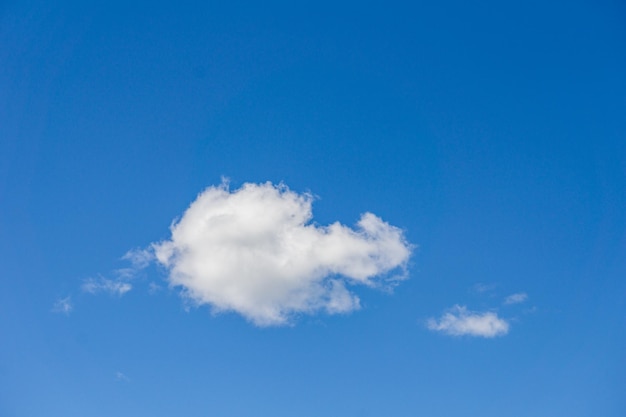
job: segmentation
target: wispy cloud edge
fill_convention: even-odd
[[[82,291],[92,294],[105,293],[112,295],[122,296],[132,289],[132,284],[118,280],[114,280],[103,277],[99,277],[97,278],[86,278],[81,286]]]
[[[53,305],[52,310],[52,312],[57,313],[59,313],[67,315],[73,310],[73,305],[71,301],[71,296],[66,296],[68,297],[57,299]]]

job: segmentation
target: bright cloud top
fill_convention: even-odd
[[[456,305],[438,319],[432,319],[428,320],[427,325],[430,330],[438,331],[449,335],[458,336],[466,335],[490,338],[507,334],[509,330],[509,325],[507,321],[498,317],[496,313],[490,312],[480,313],[468,311],[465,306]]]
[[[360,284],[374,286],[386,280],[405,278],[404,269],[411,253],[411,246],[405,239],[401,230],[386,223],[372,213],[364,213],[354,230],[337,222],[327,226],[312,224],[312,195],[293,192],[283,185],[268,183],[262,184],[248,183],[236,191],[229,191],[227,184],[208,188],[198,196],[176,224],[171,225],[171,239],[152,245],[158,262],[168,270],[170,285],[182,287],[184,295],[196,303],[211,305],[214,311],[235,311],[260,326],[287,324],[293,314],[325,311],[330,314],[349,312],[359,308],[359,298],[348,289],[347,285]],[[397,269],[399,274],[392,279],[388,275]]]

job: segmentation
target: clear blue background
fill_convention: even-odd
[[[0,416],[45,416],[85,417],[98,416],[625,416],[626,407],[626,5],[616,0],[443,2],[260,2],[199,6],[182,2],[91,5],[61,2],[11,1],[0,4]],[[258,329],[234,314],[213,317],[205,307],[187,312],[175,290],[148,294],[149,282],[164,284],[164,270],[148,268],[124,297],[94,296],[80,292],[82,280],[126,266],[118,259],[129,249],[168,237],[168,227],[204,187],[218,183],[225,174],[236,188],[244,182],[284,181],[293,191],[316,193],[315,221],[353,223],[366,210],[405,230],[410,242],[420,245],[410,264],[410,278],[391,295],[367,289],[358,290],[364,309],[347,316],[300,317],[294,327]],[[493,339],[450,337],[428,331],[423,323],[456,303],[478,311],[493,310],[512,323],[509,335]],[[68,316],[51,312],[55,300],[71,295],[74,309]],[[517,292],[527,292],[528,302],[505,307],[503,298]]]

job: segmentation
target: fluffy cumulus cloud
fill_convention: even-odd
[[[468,311],[465,306],[456,305],[445,313],[438,319],[429,319],[427,325],[430,330],[442,332],[442,333],[455,336],[462,336],[464,335],[490,338],[507,334],[509,330],[509,325],[507,321],[498,317],[496,313],[492,312],[487,312],[481,313]]]
[[[166,268],[170,285],[181,288],[184,296],[198,305],[207,304],[216,312],[235,311],[260,326],[287,324],[293,315],[324,311],[331,314],[349,312],[359,308],[359,298],[350,290],[356,284],[375,286],[406,277],[404,269],[411,253],[411,246],[405,239],[401,230],[390,225],[371,213],[363,214],[354,229],[338,223],[322,226],[312,223],[312,195],[293,192],[283,185],[246,183],[238,190],[232,191],[224,184],[203,191],[176,223],[171,226],[171,239],[151,245],[157,262]]]

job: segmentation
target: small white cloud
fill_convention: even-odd
[[[123,373],[119,371],[116,371],[116,378],[118,381],[125,382],[130,382],[130,379]]]
[[[71,302],[71,298],[72,297],[68,296],[67,297],[56,300],[53,306],[52,311],[52,312],[56,313],[60,313],[68,315],[73,310],[73,306]]]
[[[117,278],[125,280],[130,280],[136,277],[137,272],[135,269],[131,268],[120,268],[115,270],[114,269],[114,274]]]
[[[143,249],[137,248],[128,251],[121,259],[130,262],[131,266],[126,268],[122,268],[115,270],[115,275],[121,279],[131,279],[136,277],[139,272],[149,266],[154,259],[154,252],[150,249]]]
[[[524,314],[533,314],[537,312],[538,310],[537,306],[533,306],[524,310],[523,311]]]
[[[154,282],[150,282],[148,285],[148,291],[151,295],[155,294],[161,290],[162,290],[162,287]]]
[[[137,248],[128,251],[121,259],[131,262],[132,267],[138,270],[143,269],[149,266],[154,259],[154,253],[149,249],[145,249]]]
[[[493,292],[496,288],[496,284],[476,283],[471,288],[473,292],[480,294],[491,292]]]
[[[182,288],[185,297],[198,305],[207,304],[216,312],[235,311],[258,325],[285,325],[296,313],[312,314],[319,311],[325,311],[330,314],[350,312],[359,308],[359,298],[348,289],[353,285],[379,286],[406,278],[405,268],[412,249],[400,229],[390,225],[371,213],[362,214],[355,230],[337,222],[325,227],[312,223],[312,195],[294,193],[283,185],[246,183],[238,190],[230,192],[225,181],[221,186],[210,187],[200,194],[177,222],[171,226],[171,239],[151,245],[157,261],[168,270],[169,285]]]
[[[507,334],[509,330],[509,325],[507,321],[498,317],[496,313],[490,312],[481,313],[468,311],[465,306],[456,305],[447,312],[442,315],[438,320],[432,318],[428,320],[427,326],[430,330],[437,331],[450,335],[457,336],[467,335],[472,336],[477,336],[489,338]]]
[[[121,296],[123,295],[132,289],[132,285],[129,283],[116,280],[113,280],[102,277],[97,278],[92,278],[86,279],[83,283],[81,287],[83,291],[88,293],[95,294],[103,292],[107,293],[111,295],[116,295]]]
[[[507,296],[504,301],[504,304],[509,305],[522,303],[526,301],[528,297],[527,294],[522,292],[523,293],[517,293]]]

